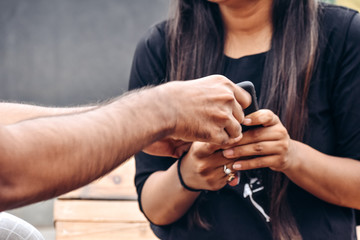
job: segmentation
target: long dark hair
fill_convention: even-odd
[[[271,45],[271,50],[267,53],[259,102],[260,107],[270,109],[278,115],[287,129],[291,138],[299,141],[303,140],[307,119],[307,99],[310,83],[317,59],[318,31],[318,5],[316,0],[274,0],[272,13],[273,33]],[[174,0],[173,4],[174,10],[167,26],[168,71],[167,76],[170,81],[180,79],[187,80],[221,72],[223,67],[225,35],[223,23],[218,5],[204,0]],[[287,199],[286,191],[289,180],[284,174],[270,171],[270,177],[267,186],[271,187],[270,196],[270,212],[272,228],[274,239],[301,239],[296,222],[291,212]]]

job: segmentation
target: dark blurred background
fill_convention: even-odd
[[[126,91],[133,53],[137,43],[148,27],[166,18],[168,11],[169,0],[5,0],[0,0],[0,101],[30,102],[43,105],[53,105],[60,106],[85,104],[117,96]],[[30,222],[40,229],[48,240],[55,238],[52,221],[53,215],[53,201],[51,200],[14,210],[10,212]]]
[[[48,105],[73,105],[91,102],[119,95],[126,90],[133,52],[137,42],[146,29],[151,25],[165,18],[168,12],[168,0],[25,0],[0,0],[0,99],[3,100],[31,102]]]

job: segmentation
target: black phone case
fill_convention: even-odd
[[[245,90],[251,95],[251,99],[252,101],[249,107],[247,107],[244,111],[245,116],[250,114],[251,113],[256,111],[259,109],[257,100],[255,88],[252,82],[248,81],[244,81],[236,84]],[[252,128],[257,127],[255,126],[246,126],[242,125],[242,131],[244,132]]]

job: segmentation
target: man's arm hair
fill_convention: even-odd
[[[41,117],[45,117],[61,115],[67,114],[78,113],[90,110],[98,106],[96,105],[81,106],[67,107],[56,107],[42,106],[26,103],[27,104],[22,103],[8,102],[0,102],[0,124],[7,125],[16,123],[22,121]]]
[[[112,102],[89,111],[54,117],[48,117],[22,121],[14,124],[0,126],[0,211],[13,208],[54,197],[89,183],[113,169],[135,153],[139,151],[148,144],[153,142],[165,136],[171,129],[171,125],[175,123],[175,119],[171,119],[171,111],[159,111],[165,103],[160,100],[158,89],[132,92]]]

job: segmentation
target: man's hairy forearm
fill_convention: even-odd
[[[159,111],[163,109],[166,102],[160,100],[157,88],[150,91],[142,91],[125,96],[111,103],[87,112],[58,117],[41,118],[2,127],[1,132],[1,158],[0,163],[1,189],[0,194],[1,210],[12,208],[53,197],[86,184],[108,172],[148,144],[163,137],[171,131],[171,126],[176,120],[171,118],[171,111]],[[11,163],[6,159],[12,159]]]

